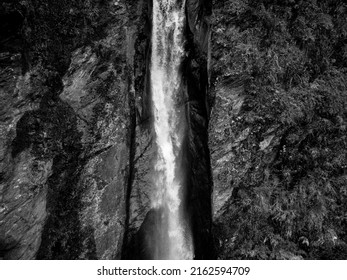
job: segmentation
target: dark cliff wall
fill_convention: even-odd
[[[210,29],[208,19],[211,14],[211,1],[186,1],[186,14],[187,20],[185,31],[187,56],[183,64],[184,93],[187,99],[187,121],[189,125],[185,149],[185,159],[188,188],[186,204],[193,231],[195,250],[195,258],[200,259],[208,259],[213,257],[213,250],[211,234],[211,198],[212,184],[209,160],[209,152],[207,142],[208,109],[207,105],[208,77],[208,61]],[[150,199],[153,188],[152,184],[155,149],[153,141],[153,123],[151,109],[149,82],[149,74],[151,27],[152,1],[148,1],[147,16],[143,18],[144,27],[136,58],[139,66],[136,71],[135,92],[136,121],[135,138],[135,153],[133,159],[133,177],[130,184],[129,205],[129,219],[127,229],[127,240],[124,244],[124,258],[148,258],[148,252],[145,244],[142,244],[145,236],[149,236],[154,224],[150,225],[156,212],[150,209]],[[147,62],[141,64],[142,60]]]
[[[209,53],[210,27],[209,18],[212,12],[211,7],[211,1],[192,1],[187,1],[187,7],[186,11],[187,19],[186,33],[187,43],[187,57],[184,63],[185,65],[183,77],[185,80],[188,100],[187,107],[187,115],[189,127],[187,146],[189,184],[187,201],[193,233],[195,256],[196,259],[212,259],[214,256],[211,228],[212,222],[212,205],[211,201],[212,187],[212,179],[210,167],[210,155],[207,141],[208,137],[207,133],[208,129],[209,115],[207,102],[209,86],[208,59]]]
[[[210,94],[215,100],[210,120],[209,137],[214,184],[213,209],[214,230],[219,259],[293,259],[310,258],[316,259],[347,258],[346,220],[345,216],[347,203],[346,188],[346,101],[346,87],[347,83],[345,42],[347,5],[341,1],[253,1],[232,0],[228,1],[214,1],[211,72],[213,89]]]
[[[141,59],[133,57],[141,42],[137,26],[142,26],[143,1],[92,1],[82,3],[80,1],[2,1],[1,6],[1,18],[7,25],[1,27],[0,61],[1,65],[1,143],[0,234],[0,257],[7,259],[107,259],[120,258],[126,217],[126,193],[131,170],[130,156],[132,151],[134,132],[134,97],[135,72],[141,63]]]
[[[125,237],[123,244],[122,259],[137,259],[146,258],[143,249],[143,244],[137,240],[139,230],[150,208],[150,195],[152,191],[152,169],[154,157],[153,133],[149,81],[150,77],[149,72],[151,52],[150,48],[151,30],[152,1],[147,0],[142,2],[142,12],[140,20],[141,25],[138,32],[138,36],[134,38],[135,42],[134,59],[134,69],[133,67],[134,78],[132,82],[133,102],[132,108],[133,118],[133,127],[132,148],[130,156],[131,172],[128,181],[126,202],[127,204],[126,228]]]
[[[342,1],[264,0],[260,1],[230,0],[213,2],[208,0],[186,0],[186,58],[182,65],[187,107],[188,134],[185,147],[188,188],[186,207],[192,225],[196,259],[258,259],[347,258],[346,211],[347,204],[346,179],[347,154],[346,129],[347,124],[346,75],[346,4]],[[108,1],[102,0],[78,1],[13,1],[5,0],[0,3],[0,259],[108,259],[149,257],[143,250],[143,231],[159,214],[150,210],[149,195],[152,189],[151,169],[154,158],[154,151],[149,89],[149,71],[152,1]]]
[[[149,195],[152,189],[150,172],[153,160],[152,127],[149,91],[149,78],[151,1],[110,1],[94,0],[85,3],[61,0],[57,1],[3,1],[1,8],[2,17],[0,57],[1,69],[1,122],[0,257],[8,259],[106,259],[131,257],[132,241],[149,211]],[[206,133],[208,120],[206,102],[208,70],[207,66],[209,30],[208,17],[211,13],[211,1],[187,1],[187,21],[186,32],[188,57],[184,64],[188,118],[190,126],[187,142],[188,165],[189,191],[188,205],[194,230],[196,258],[210,258],[211,205],[210,201],[211,181]]]

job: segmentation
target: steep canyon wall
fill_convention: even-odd
[[[148,197],[152,189],[152,181],[149,162],[153,162],[153,137],[149,91],[149,67],[151,28],[151,1],[121,1],[94,1],[85,7],[86,14],[81,14],[77,2],[61,3],[66,8],[58,10],[57,3],[31,1],[5,2],[1,6],[4,17],[20,17],[10,27],[1,31],[7,42],[1,45],[1,132],[0,257],[6,259],[108,259],[146,257],[141,247],[141,227],[146,216],[151,216]],[[211,12],[210,5],[202,1],[187,1],[186,14],[187,58],[184,63],[183,70],[187,93],[188,119],[190,123],[189,136],[186,143],[188,169],[193,175],[189,177],[189,197],[186,204],[195,228],[196,258],[208,258],[211,251],[205,245],[210,243],[211,213],[210,194],[212,185],[209,167],[209,156],[206,139],[207,117],[206,105],[208,40],[209,32],[207,18]],[[64,16],[65,22],[57,21]],[[201,243],[205,249],[200,251]]]
[[[347,6],[340,1],[300,1],[186,0],[184,36],[185,55],[181,66],[187,127],[182,154],[186,188],[185,209],[192,226],[195,259],[262,259],[347,258],[347,243],[345,210],[347,206],[346,184],[347,148],[346,135],[346,58],[344,49]],[[147,245],[153,243],[153,225],[162,213],[151,208],[150,199],[153,189],[153,170],[155,151],[150,83],[152,0],[108,0],[70,1],[4,0],[0,5],[0,259],[151,259]]]

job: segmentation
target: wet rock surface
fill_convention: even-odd
[[[263,1],[233,1],[186,0],[186,57],[182,65],[185,92],[188,132],[184,145],[187,191],[186,209],[192,226],[196,259],[347,259],[347,242],[346,141],[346,58],[344,49],[346,8],[338,1],[302,1],[298,4]],[[149,70],[151,23],[151,1],[66,1],[15,1],[0,2],[0,259],[92,259],[149,258],[144,245],[153,242],[151,225],[160,215],[150,208],[150,199],[153,188],[151,172],[155,156],[149,86]]]
[[[195,253],[195,259],[208,259],[213,257],[213,249],[211,231],[211,192],[212,184],[209,166],[209,153],[207,143],[207,125],[208,121],[207,110],[207,100],[208,80],[207,65],[209,29],[207,19],[211,12],[209,8],[209,0],[202,4],[198,1],[187,1],[187,17],[190,22],[186,25],[185,36],[187,40],[187,51],[189,55],[183,63],[183,76],[185,97],[188,101],[186,106],[188,127],[188,135],[184,142],[184,163],[186,167],[186,181],[188,188],[185,206],[193,230]],[[136,117],[135,142],[133,176],[131,187],[129,209],[128,245],[124,257],[134,259],[142,258],[146,255],[143,251],[145,244],[141,244],[144,228],[149,227],[145,223],[155,210],[151,209],[151,198],[153,194],[153,175],[155,155],[155,148],[149,90],[150,34],[150,5],[149,9],[145,19],[146,25],[143,30],[143,35],[146,40],[138,46],[136,59],[139,65],[142,61],[142,75],[138,76],[135,82],[135,99]],[[136,73],[141,69],[138,65]]]
[[[188,56],[185,62],[185,67],[183,76],[186,82],[186,92],[188,100],[187,107],[188,131],[187,144],[188,168],[187,174],[188,178],[187,211],[190,215],[194,244],[195,259],[210,259],[214,258],[214,250],[212,242],[212,234],[211,230],[212,214],[211,198],[212,188],[212,179],[210,167],[210,155],[207,141],[208,139],[207,130],[209,118],[208,111],[208,100],[209,80],[208,65],[210,29],[209,20],[211,13],[211,1],[187,1],[187,15],[188,23],[186,32],[187,40],[187,50]]]

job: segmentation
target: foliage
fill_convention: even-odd
[[[30,49],[32,64],[36,64],[38,60],[53,66],[61,73],[65,71],[69,63],[70,54],[73,50],[86,44],[101,36],[104,29],[110,20],[109,3],[103,0],[73,1],[64,0],[54,1],[43,1],[39,0],[25,1],[20,1],[20,9],[25,18],[24,35],[27,45]]]
[[[344,1],[262,0],[257,1],[237,0],[215,1],[213,42],[212,81],[214,85],[229,79],[245,79],[245,100],[240,127],[252,127],[253,137],[242,147],[250,152],[262,140],[265,132],[272,128],[277,143],[270,155],[258,151],[253,153],[250,161],[254,165],[244,177],[243,182],[234,187],[233,195],[220,220],[215,223],[217,234],[223,242],[219,245],[221,258],[264,259],[311,258],[347,258],[346,213],[347,206],[346,185],[347,149],[346,131],[347,125],[347,62],[346,52],[347,28],[347,5]]]

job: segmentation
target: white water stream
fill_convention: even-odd
[[[153,0],[153,17],[151,71],[151,90],[157,151],[157,157],[155,167],[155,176],[154,180],[155,190],[152,200],[152,208],[161,209],[162,216],[157,226],[159,231],[154,251],[154,258],[159,259],[193,259],[193,248],[191,234],[188,223],[182,210],[182,200],[184,184],[182,168],[182,159],[179,155],[182,151],[182,142],[185,131],[185,118],[184,107],[181,103],[183,99],[181,85],[181,75],[179,70],[184,52],[183,47],[184,43],[183,32],[185,17],[184,9],[186,1],[178,0]]]

